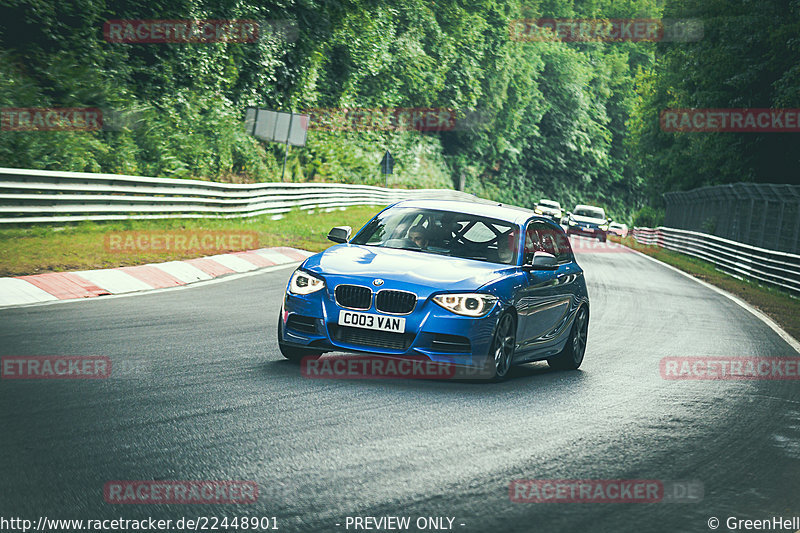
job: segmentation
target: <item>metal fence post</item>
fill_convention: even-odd
[[[796,213],[796,220],[792,245],[792,253],[798,253],[798,241],[800,241],[800,202],[798,202]]]

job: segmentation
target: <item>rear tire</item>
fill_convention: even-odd
[[[286,359],[295,363],[300,363],[304,357],[317,357],[321,356],[323,352],[311,349],[298,348],[284,344],[281,340],[283,336],[283,324],[282,317],[279,317],[278,330],[278,346],[281,353]]]
[[[581,306],[577,312],[571,329],[570,336],[563,350],[555,356],[547,359],[548,367],[558,370],[575,370],[579,368],[584,358],[588,331],[589,314],[586,306]]]

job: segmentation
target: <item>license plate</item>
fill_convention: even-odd
[[[405,318],[347,311],[341,310],[339,314],[338,324],[342,326],[356,327],[360,328],[399,333],[404,333],[405,329]]]

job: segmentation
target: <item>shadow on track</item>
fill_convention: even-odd
[[[589,374],[581,370],[571,371],[553,370],[543,362],[536,362],[512,367],[504,381],[496,382],[480,379],[419,379],[397,378],[308,378],[302,375],[299,364],[286,360],[274,360],[263,363],[260,367],[264,374],[273,377],[297,378],[305,383],[347,383],[351,386],[370,390],[379,387],[396,390],[432,391],[482,391],[481,385],[486,391],[528,389],[532,392],[546,390],[552,387],[577,386],[589,379]]]

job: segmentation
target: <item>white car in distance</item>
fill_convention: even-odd
[[[615,222],[611,222],[609,225],[608,233],[616,235],[620,237],[627,237],[629,230],[627,224]]]
[[[557,223],[560,223],[563,216],[563,211],[559,202],[547,199],[541,199],[535,206],[534,211],[538,214],[549,217]]]

